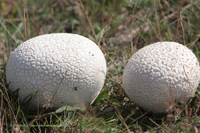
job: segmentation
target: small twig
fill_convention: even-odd
[[[173,40],[177,40],[179,33],[178,35],[179,31],[179,24],[181,20],[181,15],[183,7],[183,0],[180,6],[180,3],[179,5],[178,18],[178,23],[177,21],[176,28],[175,35],[173,39]],[[178,1],[180,2],[182,0]],[[184,32],[184,31],[183,30],[183,32]]]
[[[126,128],[128,132],[129,133],[131,133],[130,129],[129,129],[127,124],[126,123],[124,119],[120,113],[119,108],[118,110],[117,106],[111,102],[109,103],[112,103],[112,104],[116,110],[118,114],[120,119]]]
[[[24,32],[25,40],[27,40],[27,36],[26,33],[27,35],[26,30],[26,17],[25,4],[25,0],[23,0],[23,8],[24,22]]]
[[[1,96],[1,101],[0,114],[0,132],[3,133],[3,115],[2,117],[3,109],[3,96]],[[3,94],[2,93],[2,95],[3,95]]]
[[[189,78],[185,69],[185,66],[183,66],[184,72],[188,81],[190,85],[194,88],[194,85],[191,83],[190,78]]]
[[[8,89],[6,88],[5,85],[2,84],[1,82],[0,84],[5,89],[6,96],[5,96],[4,92],[0,89],[1,94],[2,93],[2,97],[4,97],[4,98],[7,102],[8,103],[9,111],[10,111],[10,117],[12,117],[13,116],[14,117],[14,121],[11,122],[15,122],[16,124],[18,124],[17,120],[16,115],[14,114],[14,111],[13,108],[12,108],[11,103],[13,103],[13,102],[11,102],[10,98],[9,98],[9,95],[8,95]],[[8,96],[6,97],[6,96]],[[12,119],[12,118],[11,118]],[[13,126],[13,125],[12,126]]]
[[[183,2],[182,1],[180,13],[179,15],[181,28],[182,28],[183,38],[183,43],[185,46],[185,37],[183,23],[181,22],[183,22],[181,13],[182,11],[183,6]]]
[[[192,42],[188,44],[187,45],[187,46],[191,44],[192,45],[194,45],[200,38],[200,34],[198,34],[196,39]]]
[[[151,111],[148,111],[146,112],[140,116],[138,117],[130,123],[129,124],[128,126],[132,125],[132,124],[142,117],[146,115],[146,114],[150,112]]]
[[[154,0],[154,6],[155,16],[157,23],[158,34],[157,32],[155,32],[159,40],[162,41],[162,39],[160,39],[161,35],[160,28],[160,22],[158,17],[157,10],[156,1]]]
[[[60,86],[66,75],[68,71],[66,71],[64,75],[63,76],[63,77],[60,82],[57,88],[55,93],[54,94],[50,103],[50,105],[51,105],[54,98]]]
[[[156,34],[157,38],[161,41],[163,40],[160,38],[160,34],[161,33],[157,33],[155,29],[149,20],[148,18],[148,21],[150,25]],[[158,31],[160,32],[160,30]]]
[[[185,109],[186,121],[186,131],[188,131],[189,127],[189,116],[188,107],[189,106],[185,105]]]
[[[32,5],[32,12],[34,21],[33,24],[38,35],[39,35],[39,31],[37,25],[35,14],[33,7]],[[31,2],[33,6],[32,0],[31,1]]]
[[[81,0],[79,0],[79,4],[80,6],[84,11],[84,13],[86,17],[90,27],[91,27],[93,35],[94,35],[94,36],[96,40],[96,35],[94,31],[94,28],[93,28],[91,20],[90,20],[86,10]]]
[[[200,11],[200,7],[195,3],[194,4]]]
[[[187,45],[185,43],[185,38],[184,29],[182,21],[182,17],[181,16],[180,24],[182,28],[183,38],[183,45]]]
[[[139,33],[138,38],[137,36],[136,42],[132,50],[132,54],[131,54],[132,56],[136,48],[137,44],[138,41],[142,31],[143,31],[143,29],[146,23],[144,23],[143,22],[142,28]],[[146,17],[144,22],[146,21],[150,13],[151,9],[150,9]],[[131,47],[132,47],[132,46],[131,45]]]
[[[165,0],[162,1],[168,6],[168,7],[173,13],[174,11],[172,7],[171,9],[171,7],[167,1]]]
[[[16,1],[14,0],[0,0],[2,2],[6,2],[12,4]]]

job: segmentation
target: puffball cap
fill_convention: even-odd
[[[6,75],[7,83],[10,83],[9,87],[12,92],[19,88],[19,96],[23,99],[29,95],[33,93],[37,93],[33,101],[33,107],[51,106],[50,103],[52,104],[54,108],[58,108],[65,105],[77,106],[81,106],[84,104],[88,105],[90,103],[95,99],[103,86],[106,74],[106,62],[103,54],[99,47],[92,41],[82,36],[76,34],[60,33],[55,33],[51,34],[46,34],[35,37],[26,41],[17,47],[11,55],[8,61],[6,69]]]
[[[200,79],[200,69],[198,60],[192,51],[185,46],[175,42],[158,42],[153,44],[146,46],[134,54],[131,58],[128,63],[125,67],[123,75],[123,86],[126,93],[131,100],[136,104],[144,109],[148,111],[157,112],[167,112],[169,108],[173,101],[177,102],[186,103],[195,93],[199,83]]]

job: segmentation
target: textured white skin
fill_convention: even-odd
[[[19,88],[19,94],[22,101],[27,95],[38,92],[33,102],[32,110],[37,107],[50,106],[51,101],[54,108],[58,108],[65,105],[78,106],[87,105],[94,100],[99,93],[104,83],[105,78],[106,74],[106,62],[104,56],[102,52],[96,44],[90,40],[82,36],[74,34],[60,33],[53,34],[49,34],[41,35],[26,41],[16,48],[11,55],[7,64],[6,73],[7,83],[11,83],[9,87],[12,92]],[[53,97],[55,93],[55,97]]]
[[[200,78],[200,70],[199,63],[196,57],[191,50],[190,51],[187,47],[175,42],[159,42],[147,46],[141,49],[132,56],[125,68],[123,76],[123,86],[126,93],[131,100],[139,106],[148,111],[156,112],[167,112],[172,102],[173,101],[177,102],[186,103],[189,99],[189,98],[193,96],[198,86]]]

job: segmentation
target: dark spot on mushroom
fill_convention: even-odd
[[[61,102],[62,104],[64,103],[62,102]]]
[[[91,52],[88,53],[91,54]],[[94,56],[94,54],[91,55]]]
[[[75,87],[74,90],[77,91],[77,87]]]

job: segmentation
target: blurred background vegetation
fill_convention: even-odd
[[[1,90],[0,119],[0,132],[96,132],[188,132],[200,132],[200,118],[199,114],[200,98],[198,90],[193,99],[190,100],[187,105],[175,105],[175,111],[167,114],[154,114],[150,112],[146,112],[131,102],[124,92],[121,82],[123,70],[131,55],[141,48],[152,43],[160,41],[174,41],[182,44],[193,50],[198,59],[200,59],[200,0],[0,0],[0,86]],[[31,112],[26,110],[25,106],[20,104],[17,95],[10,92],[6,83],[5,72],[6,64],[10,54],[17,46],[28,39],[43,34],[58,32],[80,34],[94,41],[102,50],[106,57],[108,70],[106,81],[101,93],[98,97],[94,104],[85,111],[76,108],[66,107],[57,110],[53,112],[49,112],[45,110],[40,110],[37,112]]]

